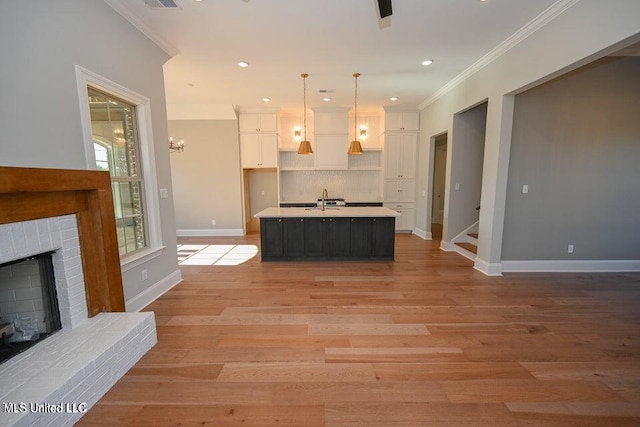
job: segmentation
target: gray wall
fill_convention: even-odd
[[[604,59],[516,96],[514,122],[509,171],[502,260],[619,260],[640,259],[640,57],[612,57]],[[574,254],[567,254],[568,244],[575,245]],[[529,185],[529,194],[522,194],[523,184]]]
[[[241,174],[239,141],[237,120],[170,120],[169,125],[169,134],[176,140],[185,140],[185,152],[171,154],[171,163],[175,204],[176,226],[178,230],[242,230]],[[212,225],[212,219],[216,219],[216,226]]]
[[[476,209],[480,202],[482,183],[483,162],[487,113],[487,103],[485,102],[467,111],[454,115],[451,141],[448,147],[450,152],[450,179],[446,190],[449,201],[448,212],[445,212],[446,220],[446,236],[443,236],[443,240],[449,241],[477,221],[480,213]],[[455,190],[456,183],[460,185],[459,190]]]
[[[0,88],[0,165],[12,166],[87,169],[81,124],[75,70],[76,63],[150,99],[156,152],[158,188],[170,188],[171,182],[167,147],[166,110],[162,67],[168,56],[112,9],[102,0],[59,0],[54,2],[46,0],[3,1],[0,14]],[[125,298],[128,300],[177,271],[176,243],[172,199],[160,199],[162,242],[166,247],[160,256],[131,269],[123,274]],[[147,269],[148,279],[142,282],[141,271]]]

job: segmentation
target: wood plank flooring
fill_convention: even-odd
[[[181,266],[184,281],[146,308],[155,312],[158,328],[158,343],[77,424],[81,426],[127,425],[132,426],[527,426],[640,426],[640,274],[514,274],[489,278],[474,270],[470,261],[457,254],[440,252],[437,241],[424,241],[414,235],[402,234],[396,236],[396,262],[313,262],[261,263],[259,255],[238,266]],[[183,243],[260,245],[257,234],[241,238],[187,239]]]

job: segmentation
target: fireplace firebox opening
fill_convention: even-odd
[[[53,251],[43,253],[13,261],[0,265],[0,364],[9,359],[35,345],[62,328],[53,265]]]

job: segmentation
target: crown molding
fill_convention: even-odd
[[[176,47],[155,31],[150,27],[122,0],[104,0],[106,4],[107,4],[130,23],[171,57],[177,56],[180,52]]]
[[[449,92],[486,66],[516,46],[524,40],[556,18],[581,0],[559,0],[531,21],[493,49],[437,91],[430,97],[417,106],[421,110],[427,107]]]

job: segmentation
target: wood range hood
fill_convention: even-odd
[[[119,257],[110,177],[109,172],[81,170],[27,168],[15,167],[0,167],[0,224],[32,220],[72,214],[76,214],[89,318],[101,312],[125,312],[125,306]]]

